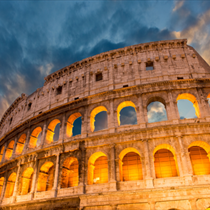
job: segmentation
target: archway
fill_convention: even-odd
[[[9,160],[11,157],[13,153],[14,143],[15,143],[13,139],[12,142],[11,140],[7,147],[5,157],[6,160]]]
[[[174,149],[169,145],[166,144],[165,146],[164,144],[156,147],[153,153],[154,157],[154,162],[156,178],[177,177],[175,176],[178,176],[178,168],[175,153]]]
[[[4,160],[2,160],[5,146],[2,146],[0,153],[0,162],[2,161]]]
[[[60,129],[60,120],[56,119],[52,120],[48,126],[47,132],[46,135],[46,142],[49,144],[53,142],[54,142],[58,141],[59,137]]]
[[[179,109],[179,114],[181,119],[198,118],[196,117],[200,118],[200,112],[197,100],[195,96],[191,94],[187,93],[182,93],[184,94],[179,94],[176,100],[177,101],[178,111]]]
[[[66,158],[63,164],[62,170],[61,181],[61,188],[65,188],[78,186],[79,177],[78,176],[78,167],[79,167],[77,158],[73,157],[70,157]]]
[[[34,170],[32,167],[30,167],[25,170],[24,171],[22,174],[20,186],[20,195],[25,195],[29,193],[31,191],[32,183],[33,176]]]
[[[108,127],[107,122],[107,109],[103,106],[100,106],[96,107],[96,108],[92,110],[90,117],[90,128],[92,132],[94,132],[96,127],[96,123],[98,127],[97,130],[107,129],[106,128]],[[97,115],[99,115],[99,118],[96,120]],[[102,113],[102,115],[101,116],[98,114]]]
[[[34,147],[39,146],[40,142],[41,135],[42,131],[42,128],[40,127],[38,127],[34,129],[31,134],[29,144],[29,146],[27,147],[32,148],[36,148]]]
[[[44,163],[40,169],[39,174],[37,186],[37,191],[39,192],[44,191],[48,191],[52,189],[53,188],[54,178],[54,170],[55,172],[54,164],[51,162],[48,162]]]
[[[1,177],[0,180],[0,197],[2,192],[4,181],[4,177]]]
[[[13,194],[15,184],[16,178],[16,174],[14,171],[9,177],[7,181],[7,184],[5,194],[5,198],[8,198],[12,196]]]
[[[88,165],[88,183],[89,185],[94,184],[98,184],[107,183],[108,181],[108,163],[107,156],[102,152],[96,152],[89,158]]]
[[[158,101],[152,101],[154,102],[150,102],[147,107],[147,112],[148,122],[151,123],[155,122],[166,121],[167,119],[167,114],[165,105],[162,102]]]
[[[66,133],[67,137],[70,137],[75,136],[74,128],[75,124],[74,126],[76,120],[79,118],[81,119],[82,115],[78,112],[73,114],[68,118],[67,123],[67,128]],[[77,132],[78,134],[81,133],[81,123],[80,124],[79,128],[76,129],[80,130],[80,132]]]
[[[135,124],[137,124],[136,108],[135,104],[131,101],[125,101],[121,103],[120,103],[117,108],[117,113],[118,125]]]
[[[20,155],[22,153],[26,139],[26,134],[22,134],[18,140],[17,143],[16,150],[15,154]]]

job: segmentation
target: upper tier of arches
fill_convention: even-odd
[[[203,59],[198,56],[197,52],[191,47],[186,44],[188,40],[182,39],[180,40],[174,40],[146,43],[115,50],[88,58],[64,68],[46,77],[46,81],[45,85],[29,96],[23,94],[11,105],[2,118],[0,125],[0,138],[1,138],[12,129],[29,119],[33,118],[35,116],[39,116],[57,107],[72,103],[76,100],[93,96],[100,93],[108,92],[115,89],[119,89],[158,82],[163,82],[172,80],[193,79],[209,77],[210,69]],[[145,70],[148,62],[153,63],[154,67],[154,70]],[[192,74],[192,70],[188,67],[193,67],[195,73]],[[102,73],[102,78],[96,76]],[[162,71],[162,66],[165,65],[164,71]],[[98,81],[98,77],[103,80]],[[159,51],[156,49],[162,49]],[[162,51],[164,48],[164,54]]]

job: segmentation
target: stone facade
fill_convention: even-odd
[[[1,159],[0,174],[0,209],[33,210],[57,209],[86,210],[132,210],[197,209],[207,209],[210,205],[209,186],[210,174],[196,175],[193,170],[188,148],[197,147],[204,149],[208,158],[210,153],[210,108],[208,102],[210,90],[210,67],[193,48],[187,45],[187,40],[178,40],[154,42],[127,47],[107,52],[82,60],[60,70],[46,77],[44,86],[28,96],[22,94],[9,108],[2,117],[0,124],[0,155]],[[178,176],[173,177],[157,178],[156,173],[154,156],[157,150],[166,149],[172,153],[177,166]],[[143,180],[122,181],[122,159],[128,152],[133,152],[139,155],[141,163]],[[108,183],[94,184],[93,177],[94,163],[99,156],[107,156],[108,170]],[[159,101],[165,105],[168,120],[148,124],[147,107],[153,101]],[[187,99],[193,102],[197,118],[192,119],[180,119],[177,103],[178,99]],[[136,109],[137,125],[120,125],[120,111],[127,106],[132,106]],[[100,111],[106,111],[108,115],[108,129],[94,131],[94,118]],[[70,187],[62,180],[73,172],[67,167],[76,160],[74,167],[78,167],[78,176],[74,177],[78,183],[76,186]],[[80,116],[82,117],[81,135],[72,136],[73,121]],[[58,141],[53,142],[54,129],[57,122],[60,122],[60,132]],[[154,70],[146,70],[147,63],[153,64]],[[41,141],[37,143],[41,131]]]

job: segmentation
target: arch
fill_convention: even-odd
[[[53,188],[54,178],[54,164],[51,162],[47,162],[43,164],[40,169],[38,178],[37,189],[38,192],[44,191],[48,191],[52,189]]]
[[[29,148],[34,148],[38,145],[37,144],[38,137],[42,131],[42,128],[40,127],[36,127],[32,132],[30,138],[29,144]]]
[[[14,171],[9,177],[7,181],[7,184],[5,194],[5,198],[8,198],[12,196],[13,194],[15,184],[16,178],[16,174]]]
[[[1,177],[0,180],[0,197],[2,192],[4,181],[4,177]]]
[[[157,101],[155,102],[159,102],[162,103],[166,108],[166,103],[165,99],[161,98],[163,97],[156,96],[152,96],[154,97],[150,97],[147,101],[146,107],[147,106],[151,103]]]
[[[83,116],[78,112],[76,113],[75,113],[71,115],[70,116],[67,121],[67,126],[66,133],[67,137],[69,137],[73,136],[73,128],[74,126],[73,125],[75,120],[80,117]]]
[[[155,122],[166,121],[168,119],[167,114],[165,102],[163,104],[163,102],[159,100],[160,101],[151,101],[147,106],[147,114],[148,122],[151,123]]]
[[[101,183],[105,183],[108,182],[108,165],[107,156],[102,152],[97,152],[93,154],[92,154],[90,158],[89,157],[88,166],[88,183],[89,185]]]
[[[26,168],[22,174],[20,186],[20,195],[24,195],[28,194],[31,190],[32,185],[32,181],[34,170],[32,167],[28,167],[27,170]]]
[[[15,154],[20,155],[22,153],[26,139],[26,134],[22,134],[18,140],[17,143]]]
[[[0,163],[2,160],[5,146],[2,146],[0,153]]]
[[[126,148],[120,153],[119,158],[120,177],[121,181],[141,180],[143,179],[142,170],[142,166],[140,156],[140,154],[137,149],[133,148]]]
[[[194,175],[206,175],[210,174],[210,167],[209,154],[207,152],[209,148],[206,148],[206,151],[203,147],[195,145],[197,146],[195,146],[192,144],[194,146],[190,146],[188,149],[191,161],[193,172]]]
[[[107,111],[106,107],[102,106],[97,106],[99,107],[94,108],[91,113],[90,116],[90,128],[92,132],[95,130],[95,116],[101,112],[106,111],[107,113]]]
[[[6,160],[9,160],[11,157],[13,153],[13,150],[15,141],[14,140],[10,141],[10,142],[7,147],[5,157]]]
[[[63,163],[62,169],[61,182],[61,188],[65,188],[78,186],[79,177],[78,176],[78,168],[79,166],[77,158],[73,157],[67,157]]]
[[[55,132],[54,132],[57,125],[57,124],[61,123],[60,120],[56,119],[52,120],[48,126],[47,132],[46,135],[46,142],[49,144],[53,142],[54,140],[55,142],[54,136]]]
[[[125,101],[121,103],[120,103],[117,108],[117,115],[118,123],[119,127],[121,123],[120,120],[120,113],[122,109],[129,106],[134,108],[136,112],[136,107],[134,103],[131,101]]]
[[[200,111],[199,106],[197,100],[195,96],[189,93],[181,93],[183,94],[179,94],[176,100],[176,101],[181,100],[188,100],[193,103],[193,108],[194,106],[196,116],[199,118],[200,118]]]
[[[170,147],[167,147],[167,149],[163,147],[159,147],[159,150],[157,147],[154,151],[154,162],[156,178],[177,177],[175,176],[178,176],[178,171],[177,162],[174,150]]]
[[[188,147],[188,149],[191,147],[196,146],[200,147],[204,149],[208,155],[209,158],[210,150],[210,145],[207,143],[203,141],[195,141],[191,143]]]

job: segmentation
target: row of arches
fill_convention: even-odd
[[[137,120],[136,105],[131,101],[123,101],[118,105],[117,110],[117,121],[119,126],[129,124],[137,124]],[[102,106],[98,106],[91,111],[90,118],[90,128],[91,132],[100,130],[108,128],[108,117],[107,115],[108,111],[106,107]],[[166,104],[164,104],[164,100],[160,98],[156,98],[157,101],[149,101],[147,108],[147,116],[149,122],[159,121],[163,121],[167,120]],[[77,112],[69,116],[69,117],[66,123],[66,137],[68,138],[76,135],[81,134],[82,118],[81,113]],[[46,135],[44,133],[44,142],[47,144],[58,141],[60,137],[60,129],[61,121],[58,119],[53,119],[49,124],[47,128]],[[11,158],[14,148],[14,144],[16,147],[14,153],[16,155],[20,155],[23,151],[26,140],[26,135],[24,132],[19,138],[16,144],[14,140],[10,141],[6,149],[5,154],[5,159],[8,160]],[[29,141],[28,148],[34,148],[39,146],[41,142],[42,134],[42,127],[36,127],[31,133]],[[183,93],[177,97],[177,101],[182,100],[188,100],[192,104],[195,113],[195,117],[200,117],[200,112],[197,100],[192,94],[187,93]],[[0,151],[0,162],[3,156],[4,150],[4,145]],[[156,116],[159,114],[159,117]]]
[[[153,157],[155,173],[155,178],[160,178],[175,177],[179,176],[179,168],[177,163],[177,159],[175,151],[172,146],[165,144],[157,146],[153,152]],[[119,155],[118,164],[119,162],[119,173],[120,181],[126,181],[143,180],[143,169],[142,157],[137,149],[130,147],[123,150]],[[88,185],[108,183],[109,181],[109,161],[107,155],[100,151],[91,155],[88,161],[88,173],[87,175]],[[193,142],[188,149],[194,175],[206,175],[210,174],[210,162],[209,158],[210,146],[204,142]],[[69,156],[63,161],[61,174],[60,175],[60,188],[64,188],[75,187],[79,185],[79,167],[81,167],[77,158],[73,156]],[[37,192],[48,191],[52,189],[54,184],[55,170],[55,166],[53,162],[47,161],[39,168],[36,189]],[[31,167],[27,167],[22,173],[19,185],[19,195],[25,195],[31,192],[34,173],[34,169]],[[16,173],[14,172],[7,178],[6,188],[4,196],[7,198],[13,196],[14,186],[16,181]],[[4,181],[4,177],[0,177],[0,193],[1,193]]]

